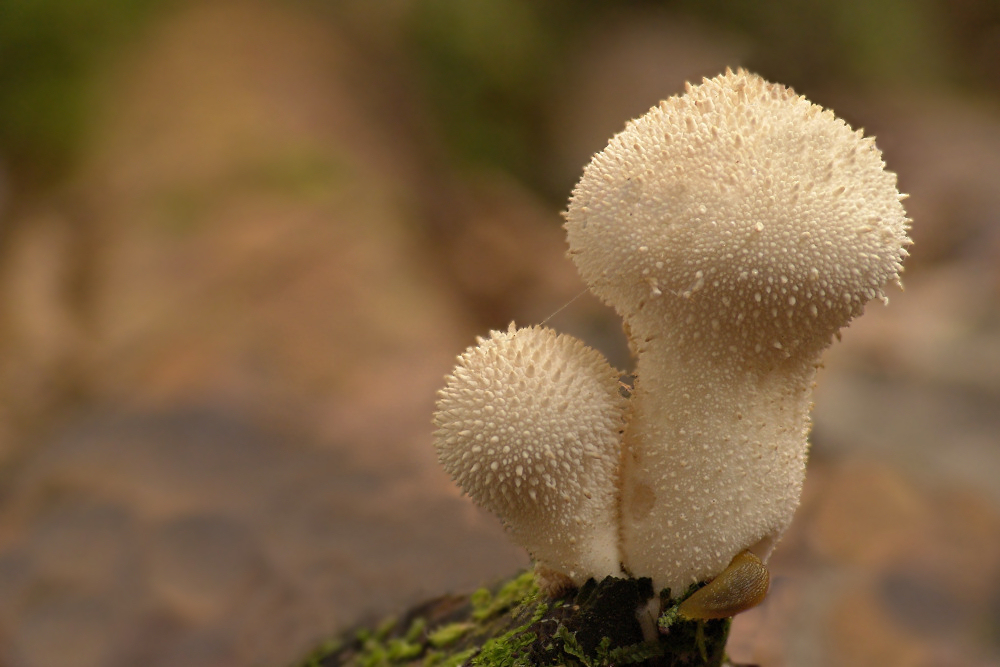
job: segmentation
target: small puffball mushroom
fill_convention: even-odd
[[[539,326],[515,331],[513,323],[507,332],[494,331],[489,339],[481,339],[459,357],[459,363],[438,397],[435,442],[441,464],[465,493],[481,506],[501,518],[515,542],[526,548],[536,561],[539,583],[552,591],[569,582],[579,586],[590,577],[621,576],[618,527],[620,441],[627,405],[619,390],[619,374],[610,367],[601,354],[573,338]]]
[[[892,173],[887,172],[873,140],[789,89],[744,71],[726,71],[630,122],[587,167],[572,196],[566,218],[570,254],[589,287],[622,315],[638,363],[631,415],[623,443],[622,548],[626,570],[676,592],[721,573],[740,552],[748,549],[765,561],[798,506],[805,466],[811,390],[819,354],[871,298],[884,297],[883,285],[898,279],[906,252],[908,223]]]

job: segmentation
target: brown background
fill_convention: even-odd
[[[526,556],[507,543],[497,522],[462,499],[435,462],[429,436],[434,394],[458,353],[491,328],[541,322],[583,289],[565,253],[559,213],[585,163],[625,122],[692,80],[741,64],[789,85],[876,136],[915,221],[905,292],[892,291],[889,309],[875,303],[828,354],[816,395],[813,455],[802,507],[771,563],[775,582],[767,604],[736,619],[732,657],[765,665],[991,665],[1000,662],[1000,63],[1000,9],[992,2],[592,2],[501,0],[94,2],[39,1],[37,15],[11,13],[0,21],[9,48],[0,71],[0,184],[0,666],[284,665],[337,629],[443,592],[467,590],[526,566]],[[585,339],[623,368],[629,364],[614,315],[585,295],[548,322]]]

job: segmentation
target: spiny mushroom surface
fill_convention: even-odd
[[[502,518],[515,542],[526,548],[536,561],[541,576],[555,589],[566,579],[578,586],[588,579],[621,574],[618,525],[620,440],[627,405],[619,390],[619,374],[610,367],[601,354],[572,337],[539,327],[515,330],[513,324],[507,332],[494,331],[489,339],[480,339],[462,355],[438,400],[436,447],[444,468],[476,503]]]
[[[874,141],[789,89],[741,70],[706,80],[628,124],[589,165],[572,196],[566,218],[570,254],[590,288],[623,316],[637,363],[633,410],[623,443],[622,547],[626,569],[635,576],[652,576],[655,586],[678,590],[719,573],[745,548],[766,559],[798,505],[806,457],[811,388],[819,355],[836,333],[891,281],[899,280],[908,224],[892,174],[886,170]]]
[[[590,288],[629,320],[668,316],[682,326],[681,339],[701,337],[713,356],[752,355],[756,364],[773,362],[792,355],[813,356],[829,344],[830,336],[858,314],[867,300],[883,295],[882,286],[897,279],[905,253],[906,219],[896,188],[896,175],[887,171],[873,140],[787,88],[742,71],[719,76],[668,100],[628,125],[587,167],[570,200],[566,226],[573,259]]]
[[[630,122],[586,168],[565,214],[570,254],[591,290],[621,314],[636,361],[636,385],[628,402],[619,395],[617,375],[597,352],[542,327],[498,333],[467,350],[440,397],[435,418],[437,450],[446,469],[473,499],[502,518],[514,538],[538,560],[542,580],[576,583],[610,574],[651,577],[657,590],[684,591],[690,584],[717,578],[684,614],[708,618],[733,613],[759,602],[767,590],[766,560],[798,505],[805,469],[812,387],[820,355],[833,336],[900,275],[909,227],[893,173],[887,172],[873,140],[794,92],[747,72],[726,71]]]

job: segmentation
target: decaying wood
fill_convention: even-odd
[[[724,649],[731,619],[696,622],[678,620],[673,613],[677,601],[670,599],[668,590],[660,594],[662,614],[657,618],[647,615],[645,631],[637,618],[637,610],[648,607],[654,593],[649,579],[616,579],[610,577],[599,583],[592,581],[553,600],[540,593],[528,572],[493,588],[482,589],[468,596],[446,596],[430,601],[397,618],[351,632],[319,648],[298,667],[421,665],[428,667],[561,665],[591,667],[633,664],[662,667],[727,665]]]

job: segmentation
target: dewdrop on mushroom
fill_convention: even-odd
[[[435,438],[440,462],[456,482],[477,504],[501,517],[514,541],[527,549],[535,560],[537,578],[542,587],[551,592],[610,575],[621,576],[618,527],[620,439],[627,405],[619,390],[619,376],[599,353],[573,338],[541,327],[516,330],[512,324],[507,333],[496,331],[465,352],[439,395]]]
[[[588,166],[573,193],[566,217],[570,254],[591,290],[621,314],[637,361],[635,390],[622,447],[621,549],[626,570],[634,576],[652,576],[655,587],[683,591],[688,585],[717,576],[745,549],[765,561],[798,506],[805,466],[812,386],[820,353],[871,298],[884,297],[883,285],[898,280],[909,228],[892,173],[887,172],[873,140],[789,89],[742,70],[729,71],[664,102],[628,125]]]

